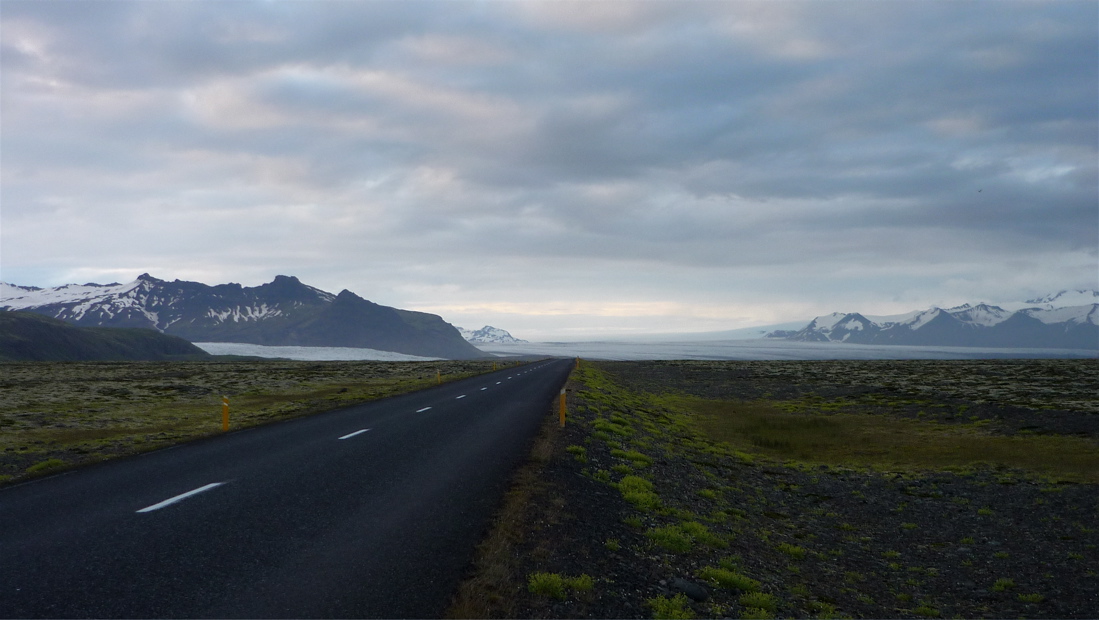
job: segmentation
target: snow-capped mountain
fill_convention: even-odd
[[[1099,349],[1099,301],[1069,306],[1077,302],[1099,299],[1097,291],[1069,291],[1025,302],[1022,308],[1011,310],[998,306],[981,303],[974,306],[969,304],[947,309],[936,308],[888,317],[868,317],[858,313],[838,313],[817,317],[801,330],[773,332],[766,337],[803,341],[906,345],[939,346]]]
[[[286,315],[299,308],[331,303],[337,296],[300,283],[295,277],[278,276],[270,283],[252,288],[245,288],[238,284],[227,284],[211,287],[204,284],[177,280],[170,283],[142,273],[135,281],[125,284],[71,284],[53,288],[24,287],[0,282],[0,310],[28,310],[58,318],[74,324],[117,327],[151,327],[165,333],[183,318],[189,328],[208,329],[230,322],[237,324],[255,322]]]
[[[470,330],[459,327],[457,328],[466,341],[476,344],[496,344],[527,343],[527,341],[513,337],[508,331],[487,325],[478,330]]]
[[[177,280],[169,283],[144,273],[131,283],[68,285],[52,288],[23,287],[0,282],[0,310],[27,310],[84,326],[147,327],[194,342],[236,342],[266,345],[362,347],[429,357],[458,358],[480,357],[484,354],[464,340],[456,329],[436,315],[402,310],[375,304],[346,290],[337,295],[306,285],[293,276],[277,276],[272,282],[252,288],[230,283],[213,286]]]

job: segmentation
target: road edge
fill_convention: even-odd
[[[521,586],[522,578],[514,551],[530,532],[529,520],[533,497],[544,496],[551,484],[541,474],[552,459],[562,434],[558,414],[560,401],[556,398],[548,409],[525,463],[520,466],[509,482],[508,489],[495,514],[483,540],[479,543],[469,568],[456,590],[443,618],[515,618],[517,598],[515,589]],[[563,387],[567,393],[574,393],[579,385],[574,379],[575,368],[567,377]],[[553,510],[555,506],[541,506],[543,512]],[[571,399],[566,399],[566,407],[571,412],[572,406]]]

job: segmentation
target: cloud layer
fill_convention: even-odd
[[[571,2],[40,2],[5,0],[2,7],[0,154],[0,265],[4,281],[43,286],[75,281],[127,280],[146,270],[159,277],[255,285],[283,272],[330,291],[348,288],[379,303],[432,311],[468,328],[491,322],[524,337],[566,337],[644,331],[725,329],[846,309],[886,312],[960,301],[1012,299],[1072,287],[1095,287],[1099,271],[1099,7],[1093,2]]]

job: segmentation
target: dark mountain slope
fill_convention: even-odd
[[[2,312],[0,316],[0,361],[148,361],[202,359],[210,357],[207,353],[184,339],[159,333],[155,330],[139,328],[77,327],[56,319],[29,312]]]

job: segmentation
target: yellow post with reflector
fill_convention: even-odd
[[[560,418],[560,427],[565,427],[566,411],[566,391],[563,387],[560,392],[560,410],[559,414]]]
[[[227,396],[222,396],[222,421],[223,431],[229,431],[229,400]]]

